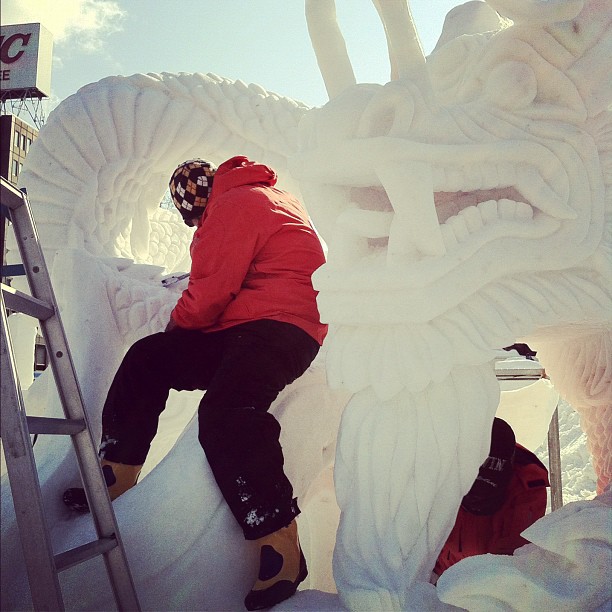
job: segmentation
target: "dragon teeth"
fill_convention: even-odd
[[[498,213],[497,202],[494,200],[487,200],[487,201],[479,203],[477,207],[481,215],[484,222],[487,223],[493,222],[498,219]]]
[[[449,225],[452,229],[456,237],[458,243],[465,241],[469,237],[470,233],[464,216],[459,215],[450,218],[446,223],[446,225]]]
[[[441,226],[441,232],[445,246],[446,246],[447,250],[451,250],[458,245],[458,241],[455,233],[450,225],[445,224]]]
[[[501,199],[498,203],[498,210],[500,218],[506,220],[514,220],[516,212],[516,202],[508,199]]]
[[[482,182],[481,189],[486,190],[497,188],[500,184],[499,179],[499,175],[497,169],[494,165],[490,164],[484,164],[481,169],[482,171]]]
[[[459,216],[463,218],[470,233],[476,232],[482,228],[484,224],[483,219],[478,209],[474,206],[469,206],[459,212]]]
[[[523,202],[516,202],[516,215],[518,219],[523,220],[531,220],[533,217],[533,209],[530,205]]]
[[[577,216],[577,212],[567,205],[544,181],[537,171],[532,166],[519,168],[517,178],[517,188],[534,206],[550,216],[561,219],[575,219]]]
[[[337,219],[337,227],[349,236],[374,240],[389,237],[387,253],[388,262],[417,260],[424,256],[441,256],[487,226],[503,222],[523,222],[532,220],[534,215],[532,206],[524,202],[506,198],[492,199],[469,206],[468,192],[476,192],[489,188],[503,191],[502,185],[512,185],[520,173],[521,179],[519,187],[529,179],[532,192],[537,192],[539,202],[545,195],[550,203],[540,207],[555,211],[555,216],[569,216],[572,211],[559,205],[560,199],[542,180],[534,182],[534,175],[527,169],[503,162],[464,167],[462,170],[444,170],[413,162],[408,166],[404,163],[388,163],[375,170],[381,185],[385,191],[394,211],[370,210],[354,207],[344,211]],[[451,193],[452,189],[463,185],[460,201],[442,201],[437,212],[434,201],[433,188]],[[437,213],[442,214],[441,220],[446,219],[441,225]]]
[[[450,251],[459,244],[468,240],[471,234],[476,234],[486,226],[494,226],[500,222],[524,223],[533,219],[533,210],[531,206],[523,202],[506,199],[500,199],[499,201],[493,200],[482,202],[477,205],[464,208],[458,214],[447,219],[441,227],[441,232],[446,248]]]

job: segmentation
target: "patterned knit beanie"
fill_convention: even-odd
[[[201,159],[187,160],[179,165],[173,173],[169,183],[170,193],[174,204],[178,209],[187,225],[191,225],[194,220],[201,217],[208,202],[212,188],[214,177],[217,167],[210,162]]]

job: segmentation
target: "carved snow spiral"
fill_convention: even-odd
[[[222,78],[212,74],[163,73],[125,77],[110,77],[84,87],[64,101],[53,111],[32,147],[20,178],[20,185],[26,186],[40,230],[50,268],[56,248],[84,248],[93,254],[131,258],[139,263],[148,262],[153,255],[156,265],[163,265],[158,237],[151,237],[151,226],[160,227],[152,221],[167,186],[168,178],[176,164],[190,157],[205,155],[220,161],[238,152],[272,164],[280,173],[285,169],[287,156],[296,148],[297,124],[307,107],[289,99],[268,92],[258,86]],[[188,242],[188,232],[177,215],[163,219],[183,246]],[[177,259],[170,256],[170,266]]]

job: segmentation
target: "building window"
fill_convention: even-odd
[[[21,135],[19,131],[15,130],[14,135],[14,148],[20,148],[21,139]]]
[[[37,335],[34,350],[34,368],[35,372],[39,372],[45,370],[47,366],[48,362],[46,347],[44,339],[39,335]]]
[[[27,142],[26,149],[24,150],[28,151],[32,144],[32,139],[31,137],[27,137]]]
[[[12,163],[12,172],[13,176],[17,177],[19,173],[19,164],[17,160],[13,160]]]
[[[23,151],[26,151],[26,135],[24,134],[22,134],[21,139],[21,147]]]

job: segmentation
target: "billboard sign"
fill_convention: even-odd
[[[48,97],[50,93],[52,53],[53,41],[51,33],[39,23],[16,25],[4,25],[0,27],[0,87],[2,99],[21,98],[28,90],[32,97]]]

